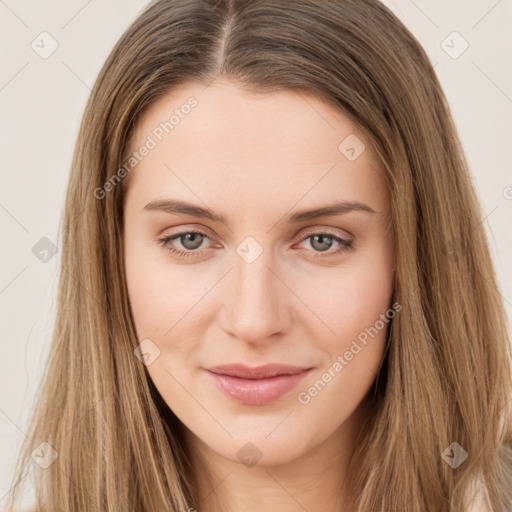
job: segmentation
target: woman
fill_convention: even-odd
[[[57,322],[42,390],[19,464],[19,484],[29,462],[36,471],[37,510],[231,511],[235,510],[429,511],[512,510],[511,358],[505,319],[476,198],[448,106],[427,56],[416,40],[388,9],[375,0],[295,1],[161,0],[151,3],[118,42],[99,75],[83,117],[67,193]]]

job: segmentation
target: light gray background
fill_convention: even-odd
[[[46,262],[41,261],[32,253],[32,247],[45,236],[58,246],[60,242],[59,224],[74,143],[85,103],[100,67],[118,38],[145,5],[147,0],[70,1],[0,0],[0,39],[3,50],[0,71],[1,185],[0,194],[0,223],[2,246],[0,268],[0,306],[2,326],[0,369],[0,508],[10,486],[16,454],[25,435],[28,414],[48,350],[54,316],[60,251]],[[512,0],[386,0],[387,4],[420,40],[430,57],[450,103],[471,168],[484,211],[483,221],[489,233],[501,290],[510,319],[512,315],[512,173],[510,148],[512,144],[512,30]],[[45,30],[59,43],[56,51],[44,60],[30,45],[39,45],[40,51],[51,48],[49,36],[39,36]],[[464,39],[470,46],[459,56],[453,59],[464,47]]]

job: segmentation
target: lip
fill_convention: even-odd
[[[240,403],[247,405],[266,405],[276,401],[292,389],[296,387],[303,378],[310,372],[312,368],[308,368],[278,364],[270,364],[258,367],[251,367],[241,364],[232,364],[213,367],[206,370],[220,390],[229,397]]]

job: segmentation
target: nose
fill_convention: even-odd
[[[248,263],[236,255],[234,268],[228,277],[229,286],[225,303],[223,307],[223,328],[233,336],[252,345],[264,344],[271,336],[286,332],[290,324],[291,293],[283,282],[283,276],[279,276],[279,271],[274,270],[271,259],[264,251],[254,262]]]

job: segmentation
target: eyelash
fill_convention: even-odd
[[[353,241],[349,241],[342,238],[329,232],[320,231],[320,232],[312,232],[298,242],[302,242],[316,235],[328,236],[340,244],[340,248],[334,251],[326,252],[314,251],[313,257],[316,258],[321,257],[326,258],[353,250]],[[166,244],[187,234],[197,234],[207,238],[209,238],[207,234],[200,231],[192,230],[180,232],[167,237],[161,238],[157,240],[165,249],[171,253],[180,257],[188,257],[199,254],[204,251],[192,250],[184,251],[166,245]]]

